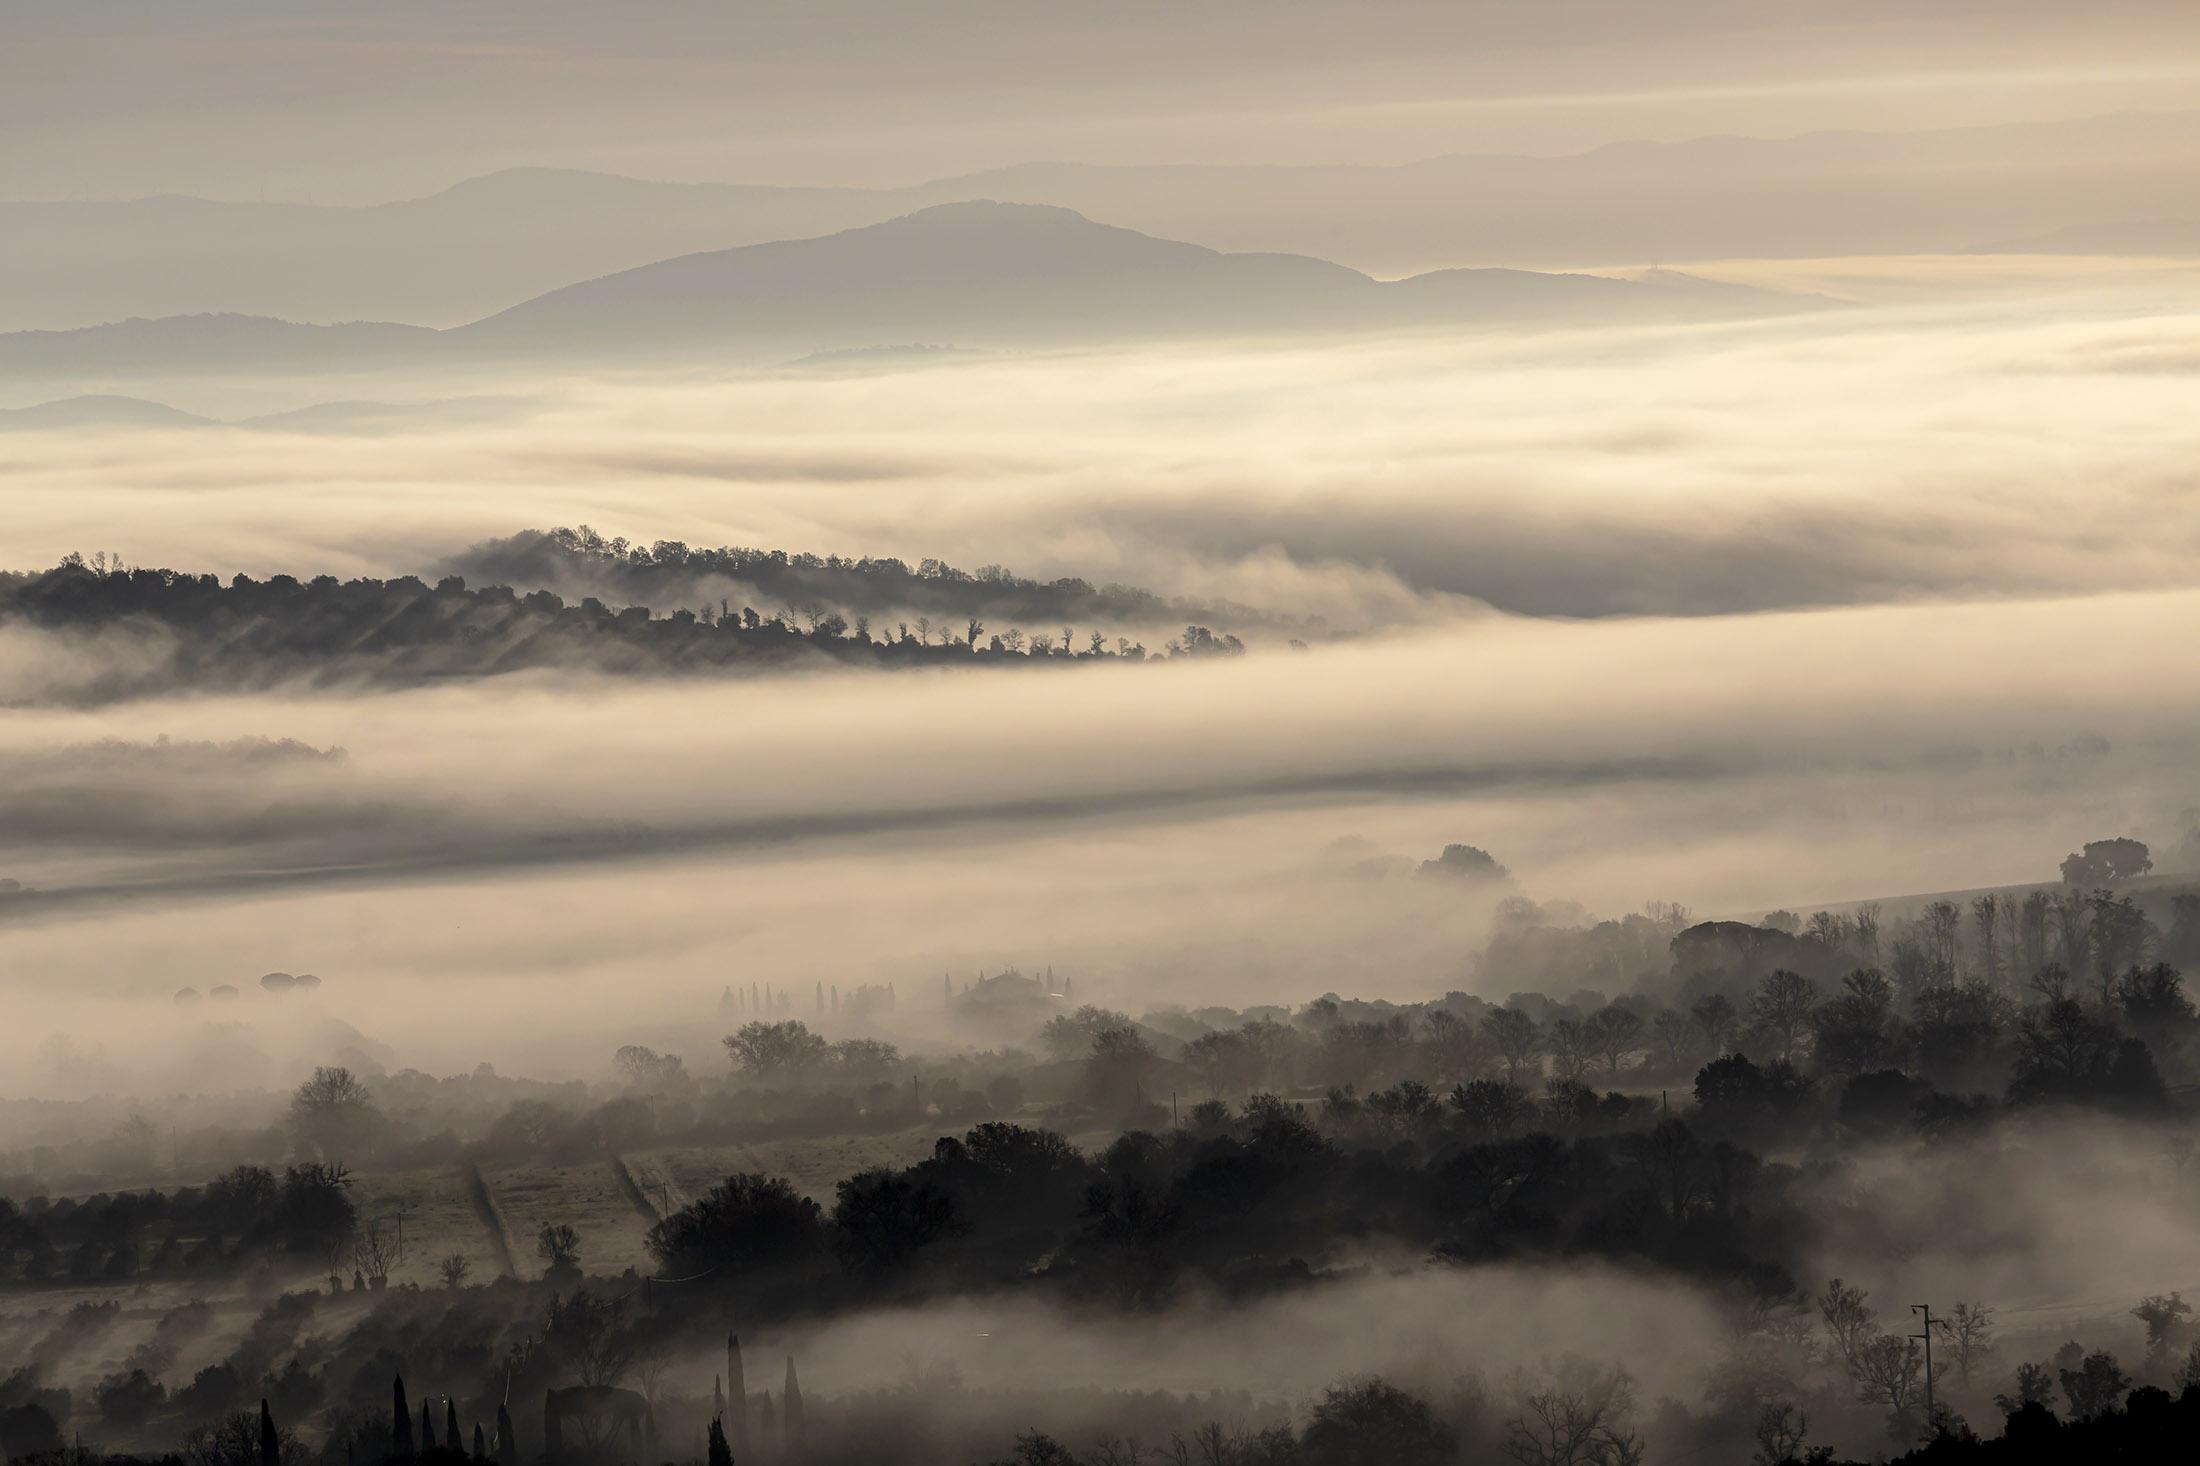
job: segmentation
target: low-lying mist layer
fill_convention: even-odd
[[[149,700],[85,712],[19,711],[1,736],[0,871],[23,885],[0,906],[0,945],[22,1017],[4,1042],[26,1057],[55,1030],[153,1046],[169,991],[277,969],[341,977],[398,1005],[430,1002],[448,1021],[408,1037],[438,1064],[479,1046],[451,1023],[485,1025],[494,1061],[567,1062],[610,1012],[669,1021],[730,974],[765,973],[796,986],[1050,961],[1123,992],[1248,1001],[1384,983],[1421,994],[1459,985],[1478,906],[1383,881],[1381,854],[1423,858],[1460,839],[1495,850],[1529,891],[1620,912],[1660,898],[1715,912],[2034,878],[2103,829],[2137,831],[2168,852],[2196,807],[2189,728],[2200,689],[2164,647],[2187,635],[2200,603],[2182,593],[1991,606],[1854,609],[1768,617],[1564,624],[1496,618],[1457,630],[1202,663],[1113,663],[1058,677],[988,668],[701,683],[608,682],[561,673],[375,695]]]
[[[2102,265],[2076,276],[1982,261],[1969,274],[1860,261],[1846,273],[1890,303],[1828,319],[1739,327],[1563,333],[1472,342],[1422,341],[1326,349],[1179,349],[1037,358],[955,356],[905,369],[802,369],[722,378],[186,380],[133,389],[215,415],[283,410],[348,396],[410,401],[508,391],[528,399],[513,417],[331,439],[220,428],[8,435],[0,450],[22,505],[9,534],[11,564],[50,564],[72,550],[111,549],[132,563],[252,573],[420,574],[458,547],[538,525],[589,523],[636,541],[799,546],[817,553],[1001,566],[1044,583],[1071,576],[1354,629],[1448,618],[1481,603],[1538,614],[1703,613],[1892,599],[2073,593],[2186,583],[2193,573],[2185,464],[2195,448],[2185,406],[2197,339],[2190,269]],[[1843,271],[1824,264],[1762,275],[1835,284]]]

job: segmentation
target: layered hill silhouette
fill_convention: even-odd
[[[416,360],[437,350],[441,333],[423,327],[377,322],[311,325],[232,313],[137,319],[72,330],[15,332],[0,335],[0,375],[30,376],[151,372],[188,373],[210,366],[239,365],[268,368],[389,365]]]
[[[932,207],[892,221],[818,238],[694,254],[567,287],[447,334],[466,343],[572,348],[752,341],[830,351],[904,339],[1017,344],[1344,328],[1382,328],[1522,321],[1603,322],[1755,314],[1803,307],[1799,297],[1685,280],[1635,281],[1498,269],[1440,271],[1387,283],[1318,258],[1284,254],[1229,254],[1096,223],[1066,208],[969,201]]]
[[[89,394],[12,409],[0,409],[0,431],[57,429],[154,427],[160,428],[212,426],[214,420],[160,403],[132,397],[107,394]]]
[[[693,354],[760,359],[915,342],[1022,347],[1277,333],[1386,331],[1518,324],[1595,325],[1740,317],[1820,308],[1832,302],[1657,273],[1642,281],[1497,269],[1439,271],[1389,283],[1317,258],[1278,254],[1229,254],[1100,224],[1058,207],[966,201],[835,234],[689,255],[568,286],[470,324],[445,330],[377,323],[312,326],[230,314],[138,320],[72,331],[0,334],[0,373],[13,376],[238,367],[349,367],[428,361],[659,356]]]
[[[215,201],[189,197],[0,203],[0,329],[65,328],[127,318],[233,312],[299,321],[388,320],[455,326],[566,284],[701,250],[826,234],[972,198],[1056,205],[1154,235],[1232,251],[1281,251],[1337,260],[1387,278],[1451,263],[1556,269],[1757,256],[1950,251],[2159,216],[2200,189],[2200,110],[1903,133],[1832,132],[1777,139],[1722,137],[1615,144],[1572,156],[1455,155],[1398,166],[1101,166],[1042,161],[891,189],[670,183],[558,168],[516,168],[466,180],[429,196],[360,206]]]

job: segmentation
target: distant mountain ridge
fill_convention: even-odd
[[[1074,346],[1131,340],[1318,331],[1370,331],[1505,324],[1590,325],[1733,318],[1822,308],[1834,302],[1666,275],[1649,281],[1503,270],[1447,270],[1387,283],[1326,261],[1293,255],[1230,254],[1099,224],[1063,208],[981,201],[937,206],[897,219],[825,236],[683,256],[561,288],[466,326],[443,330],[379,323],[314,326],[228,315],[139,320],[73,331],[0,334],[0,375],[15,377],[233,367],[337,367],[423,361],[662,356],[696,353],[757,361],[919,340],[969,345]]]
[[[935,206],[901,218],[816,239],[758,245],[686,256],[563,288],[447,334],[470,343],[596,349],[626,341],[662,345],[738,340],[798,343],[818,352],[913,338],[1012,344],[1360,327],[1379,328],[1528,320],[1606,323],[1799,308],[1800,298],[1755,290],[1736,297],[1700,295],[1604,277],[1503,270],[1451,270],[1386,283],[1324,260],[1285,254],[1228,254],[1101,224],[1060,207],[977,201]]]
[[[92,426],[119,427],[199,427],[216,425],[214,420],[157,402],[113,394],[89,394],[12,409],[0,409],[0,431],[22,430],[71,429]]]
[[[371,363],[401,360],[429,349],[440,333],[424,327],[378,322],[313,325],[235,314],[204,314],[154,319],[138,318],[76,330],[19,332],[0,335],[0,374],[28,369],[39,373],[104,372],[121,366],[130,371],[191,369],[208,363],[245,362],[261,367],[312,366],[333,362]]]
[[[884,221],[933,205],[977,199],[1056,205],[1142,232],[1228,251],[1301,253],[1388,277],[1459,264],[1545,269],[1739,257],[1952,251],[2161,214],[2165,201],[2200,196],[2200,110],[1908,133],[1827,132],[1777,139],[1721,137],[1615,144],[1572,156],[1453,155],[1400,166],[1119,166],[1035,162],[896,189],[813,188],[655,182],[562,168],[517,168],[484,175],[421,198],[353,207],[215,201],[173,196],[117,201],[0,202],[0,329],[65,328],[132,317],[233,313],[317,322],[375,319],[448,326],[472,321],[562,285],[689,253],[821,234]]]

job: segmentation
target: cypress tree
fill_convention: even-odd
[[[424,1453],[434,1450],[437,1444],[429,1400],[424,1398],[421,1410],[420,1429],[420,1449]]]
[[[720,1420],[714,1418],[708,1425],[708,1466],[734,1466],[734,1459]]]
[[[446,1413],[444,1443],[451,1451],[458,1452],[464,1448],[455,1407],[455,1399],[446,1396]]]
[[[496,1455],[499,1466],[519,1466],[520,1458],[512,1423],[506,1406],[500,1402],[497,1412],[497,1432]]]
[[[393,1458],[400,1460],[410,1459],[414,1454],[414,1441],[412,1425],[406,1393],[401,1374],[394,1377],[394,1406],[391,1444]]]
[[[477,1462],[485,1462],[487,1458],[486,1440],[483,1428],[478,1420],[473,1430],[472,1449],[472,1459]]]
[[[727,1421],[729,1428],[729,1447],[745,1457],[749,1452],[748,1414],[749,1400],[745,1382],[745,1374],[737,1335],[729,1333],[727,1344]]]
[[[806,1419],[803,1399],[797,1378],[794,1362],[790,1354],[787,1358],[781,1412],[784,1442],[789,1451],[798,1452],[802,1450],[806,1437]]]
[[[280,1448],[279,1439],[267,1400],[263,1396],[260,1414],[260,1466],[280,1466]]]

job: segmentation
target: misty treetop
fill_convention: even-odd
[[[971,619],[1041,628],[1062,625],[1172,626],[1189,622],[1211,625],[1283,625],[1251,607],[1165,598],[1143,588],[1114,583],[1097,586],[1075,576],[1041,581],[1014,575],[997,564],[966,570],[927,557],[913,569],[899,558],[849,557],[740,547],[696,548],[668,539],[647,545],[602,536],[585,524],[576,529],[532,530],[478,544],[449,559],[442,568],[476,581],[599,596],[618,604],[685,604],[738,595],[772,606],[827,607],[846,618],[924,617],[930,639],[954,638]]]
[[[0,620],[52,632],[99,635],[102,643],[83,649],[102,669],[73,695],[90,703],[194,689],[248,689],[283,685],[412,684],[538,669],[567,669],[622,676],[716,673],[834,665],[885,667],[1118,663],[1240,655],[1240,639],[1193,623],[1153,654],[1141,642],[1065,625],[1028,634],[1018,627],[992,627],[975,613],[934,626],[925,615],[887,627],[813,599],[764,609],[719,598],[657,614],[640,602],[616,609],[591,595],[572,605],[549,589],[520,594],[504,584],[470,589],[461,577],[336,580],[275,575],[263,581],[129,567],[101,555],[35,573],[0,573]]]

